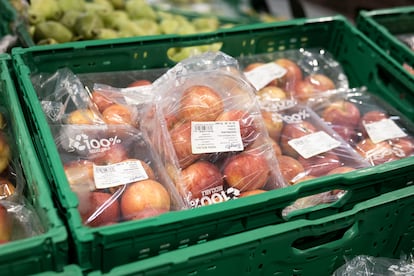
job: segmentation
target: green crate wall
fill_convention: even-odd
[[[12,130],[12,134],[16,142],[17,150],[14,154],[18,155],[26,181],[25,190],[25,195],[29,203],[33,206],[34,210],[38,215],[42,224],[45,229],[44,233],[31,237],[10,242],[1,246],[0,253],[0,274],[5,275],[25,275],[33,273],[38,273],[46,271],[61,271],[68,262],[68,249],[67,230],[57,211],[52,199],[49,184],[43,173],[42,167],[35,151],[19,101],[12,77],[9,70],[11,70],[11,59],[9,55],[5,54],[0,54],[0,92],[1,96],[0,103],[2,107],[7,108],[8,125]]]

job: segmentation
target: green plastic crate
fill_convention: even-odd
[[[0,39],[4,36],[10,34],[11,30],[10,25],[16,17],[16,12],[9,2],[9,0],[0,0],[0,8],[1,12],[0,17]]]
[[[65,266],[62,271],[58,272],[54,271],[47,271],[35,274],[32,275],[35,276],[83,276],[84,274],[81,268],[78,266],[74,264],[70,264],[66,266]]]
[[[20,160],[26,182],[25,191],[25,195],[39,217],[42,225],[45,229],[44,233],[28,238],[16,240],[0,246],[0,275],[24,275],[46,271],[61,271],[68,262],[68,237],[66,228],[58,214],[52,199],[50,188],[41,166],[31,139],[16,91],[12,77],[9,72],[9,68],[11,68],[11,59],[9,55],[3,54],[0,57],[0,95],[1,93],[0,105],[7,109],[8,113],[8,126],[12,128],[12,134],[15,138],[18,156]]]
[[[381,48],[400,64],[406,64],[414,68],[414,51],[411,49],[403,42],[398,39],[397,35],[406,34],[414,34],[414,6],[409,6],[407,7],[402,7],[369,11],[361,11],[358,16],[356,22],[357,27]]]
[[[26,117],[29,123],[39,155],[43,162],[48,180],[55,185],[54,193],[67,220],[75,251],[76,261],[84,271],[95,270],[107,271],[119,265],[143,259],[173,250],[272,224],[285,223],[285,219],[279,216],[280,202],[287,192],[300,194],[316,187],[320,190],[338,188],[350,191],[346,199],[328,208],[316,208],[297,217],[319,218],[352,208],[357,202],[412,184],[414,177],[414,158],[408,158],[370,168],[363,169],[344,175],[332,175],[282,189],[267,192],[263,194],[196,209],[164,214],[158,217],[92,229],[83,226],[77,209],[78,203],[77,196],[70,190],[54,141],[30,78],[34,74],[41,72],[54,72],[59,68],[68,67],[77,74],[97,72],[166,68],[175,65],[167,56],[168,48],[191,46],[219,42],[223,43],[222,50],[235,57],[306,47],[322,47],[331,53],[343,66],[352,87],[365,86],[399,110],[412,120],[414,115],[413,81],[401,73],[401,68],[397,63],[388,58],[386,54],[341,16],[325,18],[308,19],[245,26],[211,33],[183,37],[169,36],[154,38],[128,38],[109,43],[104,41],[94,41],[26,48],[13,48],[12,58],[27,109]]]
[[[407,255],[412,253],[414,244],[414,185],[384,194],[372,199],[358,203],[350,210],[317,219],[306,219],[268,226],[181,249],[141,261],[117,267],[107,273],[96,271],[88,274],[89,276],[108,275],[129,275],[142,276],[169,275],[173,276],[184,275],[211,276],[226,275],[254,276],[283,275],[308,275],[329,276],[348,260],[355,256],[364,255],[394,258],[398,260],[403,254]],[[291,193],[289,198],[294,199]]]

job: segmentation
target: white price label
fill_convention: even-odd
[[[337,140],[332,137],[324,131],[319,131],[299,138],[293,139],[288,141],[288,144],[302,156],[306,159],[322,153],[326,152],[339,146],[341,143]]]
[[[387,140],[391,139],[404,137],[408,135],[391,119],[382,119],[382,120],[375,122],[364,124],[365,129],[373,143],[378,143]]]
[[[191,136],[192,152],[193,154],[208,153],[220,152],[241,151],[244,149],[240,132],[240,127],[238,121],[225,121],[203,122],[194,122],[193,120],[191,127]]]
[[[94,177],[95,185],[97,189],[103,189],[113,187],[130,183],[143,180],[148,179],[148,176],[140,161],[138,160],[131,160],[107,165],[93,165]]]
[[[269,62],[269,63],[264,64],[255,68],[250,71],[244,73],[246,77],[253,86],[258,90],[262,89],[264,87],[272,81],[278,78],[280,78],[286,74],[287,70],[281,66],[273,62]]]

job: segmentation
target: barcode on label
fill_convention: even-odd
[[[111,166],[98,166],[100,167],[95,167],[96,172],[99,173],[103,174],[108,173],[112,173],[116,172],[115,167]]]
[[[213,132],[213,125],[209,124],[197,124],[193,126],[194,131],[201,132]]]

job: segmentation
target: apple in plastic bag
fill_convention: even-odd
[[[404,158],[413,155],[414,151],[414,141],[413,137],[407,136],[409,137],[395,138],[390,140],[390,141],[394,155],[399,158]]]
[[[68,182],[71,187],[74,188],[79,185],[83,185],[89,188],[85,190],[94,189],[94,178],[93,165],[94,163],[88,160],[78,160],[74,161],[71,161],[64,164],[64,171]]]
[[[354,103],[344,100],[339,100],[341,101],[336,101],[330,104],[323,111],[321,115],[322,119],[327,122],[333,125],[352,127],[357,127],[359,123],[361,116],[359,108]]]
[[[148,217],[158,215],[169,211],[171,207],[171,201],[169,193],[163,185],[157,181],[150,179],[139,181],[127,185],[125,190],[122,195],[120,201],[120,206],[123,219],[130,220],[142,219]]]
[[[241,153],[234,155],[228,158],[225,162],[223,169],[223,175],[225,180],[228,185],[237,189],[242,192],[251,190],[260,189],[264,187],[268,180],[270,175],[270,167],[267,160],[264,155],[260,154],[254,154],[246,151]]]
[[[92,191],[88,193],[81,195],[78,194],[79,200],[79,204],[78,209],[84,224],[89,226],[94,227],[109,225],[114,224],[118,222],[120,218],[120,212],[119,203],[117,198],[111,194],[105,192],[97,191]]]
[[[186,122],[181,124],[180,123],[175,125],[170,132],[170,138],[176,154],[180,167],[184,168],[188,166],[203,156],[204,154],[192,154],[191,135],[191,122]]]
[[[249,113],[249,111],[238,109],[232,109],[222,112],[216,119],[216,121],[238,121],[239,123],[241,137],[242,141],[245,146],[255,141],[259,134],[256,122],[254,116]]]
[[[266,190],[260,189],[254,189],[256,190],[251,190],[240,193],[239,198],[247,197],[249,196],[261,194],[265,192],[266,192]]]
[[[279,165],[279,169],[286,183],[291,184],[295,183],[299,179],[305,176],[306,174],[305,170],[302,164],[296,159],[290,156],[284,155],[279,155],[281,156],[277,156],[278,163]]]
[[[67,118],[66,121],[68,124],[83,125],[88,125],[99,124],[103,122],[100,118],[95,112],[90,109],[78,109],[69,113]]]
[[[377,165],[399,159],[394,153],[391,144],[387,141],[383,141],[378,143],[374,143],[370,138],[366,138],[359,142],[355,147],[356,151],[363,157],[373,165]]]
[[[133,113],[130,107],[123,105],[115,103],[111,105],[107,107],[106,107],[102,113],[102,117],[104,121],[106,124],[117,125],[130,125],[136,127],[138,127],[138,121],[136,117]]]
[[[102,113],[105,109],[114,103],[112,100],[105,96],[102,92],[94,90],[91,94],[91,99],[99,111],[100,112]]]
[[[11,240],[12,228],[12,224],[11,219],[6,207],[0,204],[0,244],[3,244],[8,242]]]
[[[284,123],[280,116],[276,113],[264,110],[261,110],[261,114],[263,119],[264,124],[269,136],[276,141],[279,141],[280,135],[283,128]]]
[[[10,146],[8,140],[6,136],[2,131],[0,134],[0,173],[1,173],[6,170],[10,162],[11,156],[11,151]]]
[[[184,195],[190,194],[191,198],[195,199],[204,197],[203,191],[213,188],[223,186],[224,182],[223,177],[218,167],[214,164],[210,162],[202,160],[199,160],[182,170],[182,180],[181,184],[179,188]]]
[[[317,128],[311,123],[307,121],[300,121],[302,122],[292,123],[288,123],[284,124],[284,126],[282,130],[280,140],[280,144],[282,151],[283,155],[288,155],[295,158],[299,155],[298,154],[295,149],[292,148],[288,143],[290,140],[302,137],[316,132]]]
[[[266,63],[260,62],[255,62],[247,64],[243,70],[244,72],[248,72],[253,70],[259,67],[264,65]]]
[[[128,152],[124,145],[120,144],[111,144],[110,146],[106,148],[106,150],[100,152],[94,153],[89,155],[89,159],[95,163],[97,165],[102,165],[113,164],[118,163],[127,159],[128,159]]]
[[[260,89],[256,94],[260,102],[271,101],[269,102],[280,100],[285,100],[287,97],[287,93],[281,88],[277,86],[273,85],[269,85]]]
[[[140,80],[136,80],[130,83],[127,87],[131,88],[132,87],[138,87],[142,86],[151,85],[152,83],[151,81],[144,79],[138,79]]]
[[[303,80],[296,83],[293,93],[294,98],[304,102],[322,92],[330,90],[335,89],[335,85],[332,80],[328,77],[322,74],[311,74],[303,79]]]
[[[381,120],[389,118],[389,117],[385,112],[378,110],[371,110],[362,115],[359,122],[359,127],[362,134],[365,138],[368,138],[368,133],[367,133],[365,128],[365,124],[368,124],[381,121]]]
[[[213,121],[224,111],[224,107],[223,100],[220,94],[209,86],[199,85],[194,85],[189,87],[185,90],[181,96],[179,103],[178,116],[181,119],[189,121]]]
[[[302,71],[298,64],[294,61],[290,59],[286,58],[279,58],[274,62],[278,65],[286,69],[286,74],[281,78],[276,81],[277,85],[282,88],[289,93],[293,91],[296,86],[297,83],[303,79],[303,76]]]
[[[304,158],[301,156],[298,157],[298,161],[302,164],[307,174],[312,175],[317,177],[325,175],[334,169],[339,167],[343,165],[342,161],[340,159],[336,154],[330,151],[324,153],[313,156],[309,158]]]

